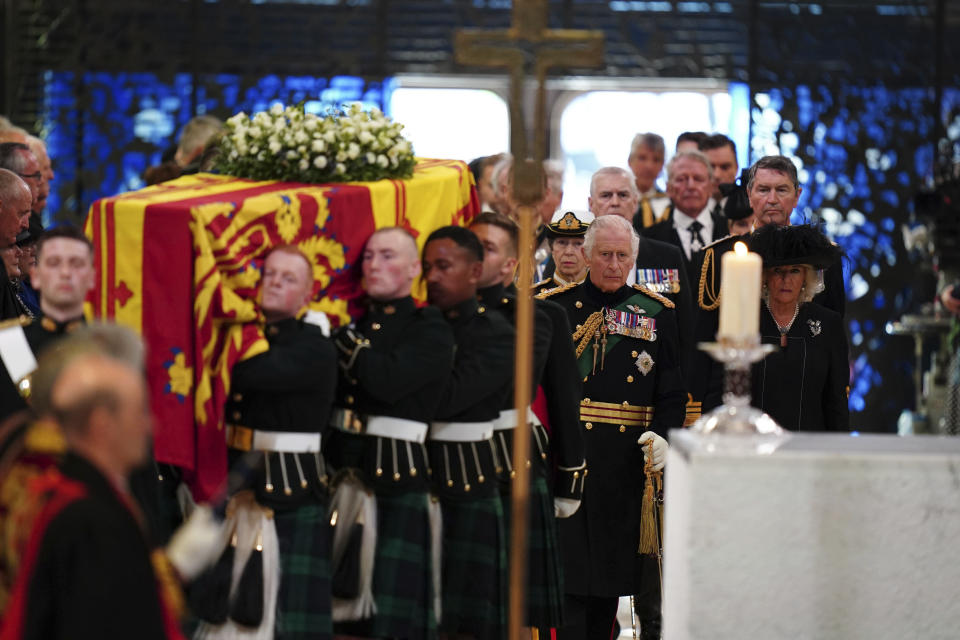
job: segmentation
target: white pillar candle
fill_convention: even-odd
[[[734,340],[753,339],[759,332],[760,295],[762,275],[762,260],[758,254],[750,252],[744,242],[736,242],[734,249],[723,254],[721,264],[721,294],[718,337]]]

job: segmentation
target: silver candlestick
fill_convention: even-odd
[[[736,340],[721,337],[718,342],[699,344],[699,348],[705,351],[716,360],[724,364],[725,374],[723,404],[702,416],[690,427],[693,431],[703,434],[727,434],[751,436],[749,447],[754,445],[758,452],[770,453],[789,435],[769,415],[750,405],[751,387],[751,365],[763,359],[775,349],[775,345],[761,344],[758,334],[752,338]],[[738,440],[737,449],[747,443]]]

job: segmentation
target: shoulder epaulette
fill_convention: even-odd
[[[543,300],[551,296],[565,291],[577,286],[577,283],[568,283],[568,284],[559,286],[542,292],[534,296],[536,299]]]
[[[637,283],[632,285],[633,288],[637,290],[660,303],[667,308],[675,308],[675,304],[670,300],[662,295],[651,290],[642,284]]]
[[[733,237],[733,234],[729,234],[723,237],[708,244],[703,247],[702,250],[705,250],[709,248],[712,248],[725,241]]]
[[[0,330],[20,325],[24,327],[31,325],[34,321],[26,315],[20,315],[18,317],[2,321],[0,321]]]

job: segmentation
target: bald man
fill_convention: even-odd
[[[168,640],[182,637],[161,591],[151,558],[151,544],[129,490],[128,476],[147,459],[151,434],[146,385],[141,375],[125,363],[98,352],[84,352],[63,364],[50,389],[51,409],[69,447],[57,471],[50,470],[36,481],[37,512],[0,634],[3,638],[88,638],[131,637]]]
[[[341,330],[336,336],[341,372],[333,423],[325,452],[334,469],[359,469],[376,496],[378,537],[371,588],[378,611],[367,620],[342,623],[334,628],[339,633],[375,638],[429,638],[436,614],[430,594],[433,576],[431,553],[429,478],[425,440],[429,424],[437,410],[453,359],[453,331],[435,307],[418,308],[410,292],[422,269],[415,240],[406,229],[391,227],[378,230],[367,241],[362,260],[363,287],[370,301],[366,313],[352,329]]]

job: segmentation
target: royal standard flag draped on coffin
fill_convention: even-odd
[[[215,495],[227,471],[223,408],[228,395],[232,365],[267,348],[258,307],[260,273],[266,251],[279,244],[296,244],[311,260],[315,277],[313,310],[326,312],[335,326],[349,321],[359,310],[361,291],[360,259],[365,242],[376,228],[398,225],[409,229],[421,246],[431,231],[447,224],[466,224],[479,210],[469,169],[460,161],[419,159],[412,179],[321,185],[248,180],[210,174],[188,176],[133,192],[99,200],[92,205],[84,228],[95,246],[97,285],[90,299],[91,316],[128,326],[141,334],[147,346],[146,370],[155,421],[155,454],[158,461],[183,467],[198,500]],[[422,282],[413,294],[420,300],[426,298]]]

